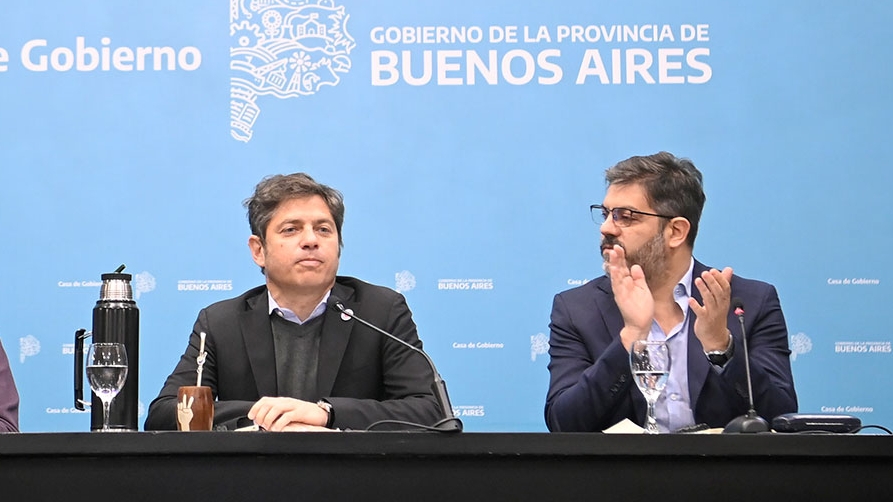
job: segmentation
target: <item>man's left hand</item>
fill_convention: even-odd
[[[697,316],[694,326],[694,333],[701,343],[705,352],[725,350],[729,344],[729,333],[727,325],[727,317],[730,306],[730,294],[733,271],[731,267],[726,267],[721,271],[714,269],[703,272],[700,277],[695,278],[694,283],[701,294],[703,305],[699,304],[693,297],[689,299],[689,306]]]

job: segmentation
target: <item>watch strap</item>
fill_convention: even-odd
[[[734,353],[734,341],[730,331],[728,331],[729,343],[726,349],[721,351],[712,351],[704,352],[711,364],[722,367],[727,363]]]
[[[325,425],[326,428],[332,428],[335,418],[334,410],[332,404],[324,400],[320,400],[315,404],[322,409],[327,412],[327,421]]]

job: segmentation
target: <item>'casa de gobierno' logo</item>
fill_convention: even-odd
[[[248,143],[253,135],[253,127],[261,111],[257,101],[257,97],[267,95],[282,99],[313,95],[323,87],[339,85],[341,75],[350,71],[351,63],[348,55],[357,44],[346,30],[348,18],[343,6],[335,6],[333,0],[230,0],[231,70],[231,136],[237,140]]]

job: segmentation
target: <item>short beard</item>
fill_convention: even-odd
[[[663,231],[658,231],[653,238],[646,242],[637,249],[632,251],[621,245],[626,253],[626,263],[629,268],[635,264],[640,265],[643,270],[646,281],[650,287],[656,281],[664,277],[668,273],[667,266],[668,259],[663,236]],[[614,245],[620,245],[615,238],[605,238],[603,242],[603,247],[613,248]],[[609,275],[607,264],[607,260],[604,260],[603,267],[606,274]]]

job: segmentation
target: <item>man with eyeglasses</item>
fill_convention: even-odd
[[[550,382],[544,414],[549,431],[574,432],[601,431],[625,419],[644,425],[647,403],[634,383],[629,364],[629,350],[636,339],[666,340],[671,360],[669,380],[656,405],[657,425],[662,432],[676,431],[699,423],[719,428],[748,411],[747,381],[740,328],[734,312],[730,312],[731,297],[740,298],[746,307],[745,319],[756,413],[768,419],[798,410],[790,364],[787,331],[777,292],[771,284],[734,276],[731,267],[719,270],[705,266],[693,258],[693,249],[704,201],[702,175],[691,162],[664,152],[624,160],[606,171],[607,192],[602,203],[591,206],[592,216],[600,226],[605,276],[554,296],[550,327]]]

